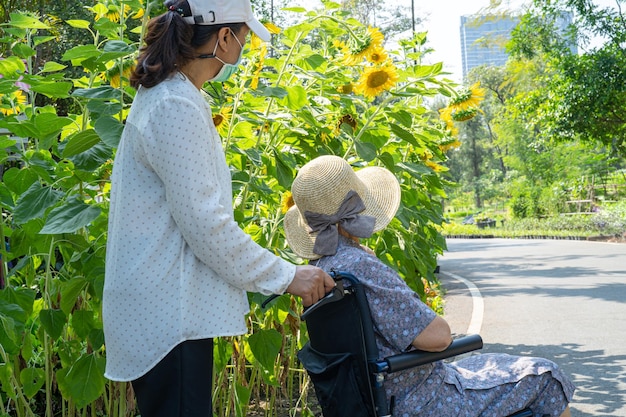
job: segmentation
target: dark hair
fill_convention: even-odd
[[[140,84],[147,88],[153,87],[169,77],[175,71],[190,61],[196,58],[196,49],[208,42],[211,37],[224,27],[229,27],[237,34],[246,23],[211,25],[193,25],[184,21],[183,17],[192,15],[190,7],[187,0],[167,0],[164,5],[169,11],[150,20],[145,39],[145,45],[141,47],[136,66],[131,74],[130,81],[131,86],[138,88]]]

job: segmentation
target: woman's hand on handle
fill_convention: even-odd
[[[317,267],[309,265],[301,265],[296,267],[296,272],[293,280],[286,290],[289,293],[300,297],[304,306],[307,307],[313,304],[326,295],[335,285],[334,280],[325,272],[321,269]]]

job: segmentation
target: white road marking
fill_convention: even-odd
[[[472,297],[473,305],[472,314],[468,328],[467,334],[479,334],[482,326],[484,314],[484,301],[482,295],[476,285],[467,279],[455,274],[448,272],[441,272],[440,275],[445,275],[461,282],[468,288]]]

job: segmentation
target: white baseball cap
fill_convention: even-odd
[[[213,25],[233,23],[244,23],[260,38],[264,41],[269,41],[271,38],[271,34],[265,27],[253,14],[250,0],[187,0],[193,16],[187,16],[183,18],[190,24],[203,25]]]

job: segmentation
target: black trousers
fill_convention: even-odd
[[[213,359],[213,339],[184,341],[174,348],[167,356],[145,375],[132,382],[140,413],[142,417],[212,417],[212,381]]]

